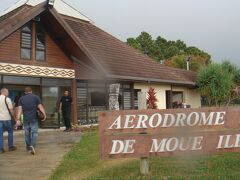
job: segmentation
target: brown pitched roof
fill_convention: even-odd
[[[112,36],[89,22],[84,21],[74,18],[58,14],[55,10],[50,9],[50,11],[58,21],[70,35],[70,36],[95,65],[99,69],[103,71],[105,75],[109,78],[129,80],[144,81],[178,84],[195,85],[196,73],[189,71],[168,67],[163,65],[148,57]],[[0,41],[11,33],[19,28],[34,17],[38,15],[45,10],[47,10],[45,3],[43,3],[33,7],[25,5],[7,14],[0,18]]]
[[[80,20],[75,19],[70,17],[62,16],[65,21],[69,26],[73,32],[77,35],[79,41],[81,41],[95,59],[97,59],[104,68],[108,72],[108,76],[113,78],[141,80],[150,81],[161,82],[165,82],[179,84],[187,84],[191,85],[195,84],[196,75],[194,72],[173,68],[162,65],[154,60],[150,58],[138,51],[130,47],[125,43],[124,43],[90,23]]]

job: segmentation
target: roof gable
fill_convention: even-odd
[[[85,54],[98,70],[100,72],[105,76],[109,78],[129,80],[135,80],[151,82],[155,82],[190,85],[195,85],[196,73],[189,71],[168,67],[163,65],[141,53],[137,50],[131,47],[97,27],[88,21],[83,20],[72,16],[61,14],[54,8],[48,8],[48,7],[45,1],[35,6],[24,5],[17,8],[15,13],[10,12],[6,14],[7,18],[0,22],[0,41],[4,38],[29,21],[43,12],[50,13],[63,29],[76,44],[76,47]],[[37,2],[43,1],[41,0]]]

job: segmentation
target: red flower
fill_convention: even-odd
[[[158,101],[156,97],[156,93],[154,88],[150,87],[147,93],[148,94],[147,103],[148,109],[157,109],[157,101]]]

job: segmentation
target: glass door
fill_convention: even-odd
[[[59,117],[58,109],[59,91],[59,87],[42,87],[42,101],[46,111],[47,116],[47,120],[45,122],[41,122],[41,127],[46,128],[59,128],[60,124]]]

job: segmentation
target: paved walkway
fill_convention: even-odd
[[[15,132],[14,137],[15,144],[18,148],[18,150],[14,152],[7,152],[3,154],[0,154],[0,180],[47,180],[51,174],[54,169],[59,163],[64,155],[69,151],[73,144],[79,141],[81,137],[81,132],[63,132],[59,130],[40,130],[36,152],[34,156],[26,153],[25,148],[24,140],[24,136],[23,132]],[[5,135],[5,147],[7,147],[7,140]]]

